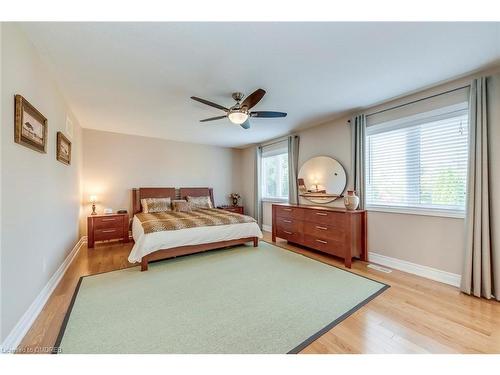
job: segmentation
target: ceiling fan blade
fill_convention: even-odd
[[[217,104],[204,99],[193,96],[190,98],[201,103],[217,108],[227,112],[229,109],[220,105]]]
[[[248,119],[243,123],[239,125],[244,129],[249,129],[250,127],[250,123]]]
[[[227,116],[223,115],[225,116],[220,116],[204,119],[200,120],[200,122],[205,122],[217,120],[226,118]]]
[[[252,117],[269,118],[273,118],[286,117],[287,115],[288,114],[283,112],[265,111],[253,111],[255,112],[251,112],[250,115]]]
[[[266,93],[266,91],[262,89],[259,88],[247,97],[244,100],[241,104],[241,107],[247,107],[247,109],[250,109],[256,105],[263,97]]]

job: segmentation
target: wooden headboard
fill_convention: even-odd
[[[132,199],[133,215],[142,211],[141,202],[140,200],[146,198],[166,198],[170,197],[172,200],[176,199],[176,191],[174,187],[170,188],[136,188],[132,190]]]
[[[188,196],[198,197],[199,196],[209,196],[212,202],[212,205],[215,207],[213,195],[213,189],[208,187],[182,188],[179,189],[179,196],[176,195],[176,189],[172,187],[164,188],[159,188],[136,188],[132,189],[132,214],[134,215],[137,213],[142,212],[141,199],[148,198],[167,198],[169,197],[173,200],[179,198],[184,200]]]
[[[213,190],[212,188],[196,187],[194,188],[180,188],[179,191],[180,195],[180,199],[186,199],[187,196],[197,197],[202,196],[209,196],[212,203],[213,207],[215,207],[213,194]]]

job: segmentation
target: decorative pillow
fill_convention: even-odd
[[[209,196],[204,196],[196,197],[186,196],[187,200],[192,209],[203,208],[213,208],[213,206],[211,200]]]
[[[158,212],[171,211],[171,198],[169,197],[167,198],[149,198],[141,199],[142,211],[142,212],[147,213],[153,213]]]
[[[176,200],[172,202],[173,210],[175,212],[191,212],[191,208],[189,204],[186,200]]]

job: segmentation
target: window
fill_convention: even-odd
[[[436,110],[390,121],[367,127],[366,135],[366,196],[368,208],[432,214],[443,214],[453,216],[462,216],[465,210],[468,151],[468,119],[467,102]]]
[[[262,199],[266,200],[274,200],[278,201],[283,200],[288,200],[289,179],[288,174],[288,147],[287,142],[279,142],[268,146],[264,146],[262,150],[261,179]]]

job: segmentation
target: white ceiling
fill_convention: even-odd
[[[69,104],[83,127],[95,129],[199,143],[237,147],[262,141],[335,118],[348,111],[373,104],[486,66],[500,61],[500,23],[25,23],[21,26],[49,63]],[[237,90],[247,94],[260,87],[268,93],[254,109],[288,112],[288,117],[281,119],[252,119],[252,129],[245,130],[224,120],[200,124],[198,120],[224,113],[188,99],[194,95],[228,106],[232,105],[231,93]]]

